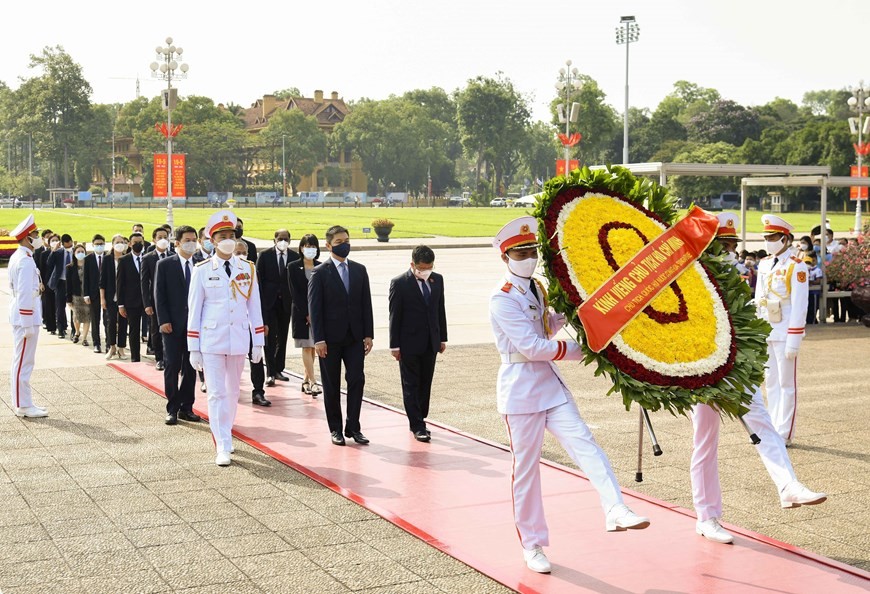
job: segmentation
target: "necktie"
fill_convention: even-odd
[[[160,253],[159,256],[159,260],[165,259],[166,255],[165,253]]]
[[[135,258],[137,271],[141,272],[141,257],[138,256]]]
[[[340,262],[339,265],[339,272],[346,291],[349,293],[349,282],[347,266],[346,262]]]
[[[229,260],[226,260],[224,266],[225,270],[228,277],[232,276],[231,275],[230,263]]]
[[[533,295],[535,296],[536,300],[540,301],[540,296],[539,298],[538,292],[535,281],[531,279],[530,284],[530,289]]]
[[[422,280],[418,280],[421,284],[422,293],[424,298],[425,303],[428,305],[430,304],[431,292],[426,281]]]
[[[190,262],[189,260],[186,260],[185,265],[185,279],[186,285],[189,289],[190,279],[191,279]]]
[[[283,251],[279,255],[279,272],[282,277],[285,275],[286,271],[285,255]]]
[[[102,271],[101,270],[101,263],[102,257],[103,256],[99,255],[97,257],[98,268],[98,272]]]
[[[69,264],[71,261],[70,251],[65,250],[65,255],[64,264],[65,266]]]

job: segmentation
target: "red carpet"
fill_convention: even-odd
[[[522,592],[667,593],[866,593],[870,588],[870,574],[732,525],[727,527],[736,535],[734,546],[711,543],[694,533],[694,515],[687,510],[625,490],[627,504],[637,513],[651,517],[650,529],[607,534],[598,496],[580,472],[545,462],[542,477],[552,544],[546,551],[554,567],[551,575],[538,575],[525,568],[512,517],[509,486],[511,467],[510,453],[500,446],[430,422],[433,438],[430,444],[415,442],[402,412],[367,401],[362,407],[362,428],[372,445],[339,447],[331,445],[321,402],[299,392],[300,380],[292,376],[291,381],[269,389],[270,409],[250,405],[250,386],[244,382],[234,432],[237,437],[361,505],[506,586]],[[115,363],[111,366],[162,396],[163,376],[150,364]],[[197,391],[196,413],[207,414],[205,395]]]

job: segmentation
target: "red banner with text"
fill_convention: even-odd
[[[859,200],[868,200],[868,187],[860,187],[852,186],[850,189],[850,200],[856,201]],[[850,166],[850,177],[868,177],[868,166],[861,166],[861,176],[858,175],[858,166]]]
[[[579,306],[578,315],[586,333],[587,344],[594,352],[599,352],[654,299],[692,265],[715,237],[718,226],[718,218],[695,206],[684,218],[645,246]]]
[[[167,198],[169,178],[168,169],[168,160],[166,154],[153,154],[153,197],[163,199]],[[182,199],[186,198],[186,154],[172,154],[172,195],[173,199]]]

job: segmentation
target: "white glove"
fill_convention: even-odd
[[[203,357],[201,352],[197,351],[191,351],[189,355],[189,361],[191,366],[197,371],[203,371]]]
[[[27,339],[36,337],[38,332],[38,326],[24,326],[24,338],[28,338]]]
[[[264,355],[264,346],[254,346],[252,349],[251,358],[251,362],[255,364],[262,362]]]
[[[797,348],[786,348],[785,355],[786,355],[786,359],[791,360],[795,360],[797,357],[799,349]]]

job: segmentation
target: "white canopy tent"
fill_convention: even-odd
[[[870,187],[870,178],[856,178],[841,176],[819,175],[798,175],[786,177],[749,177],[741,179],[741,235],[744,246],[746,241],[746,188],[750,186],[757,187],[820,187],[821,196],[820,229],[824,230],[826,226],[827,212],[827,188],[832,187]],[[819,307],[821,312],[826,312],[828,294],[827,283],[823,281]],[[826,242],[821,240],[820,265],[824,271],[825,266]],[[848,296],[849,292],[841,292],[830,295],[834,297],[841,297]],[[826,315],[820,316],[820,322],[824,323]],[[856,234],[861,230],[855,230]]]

